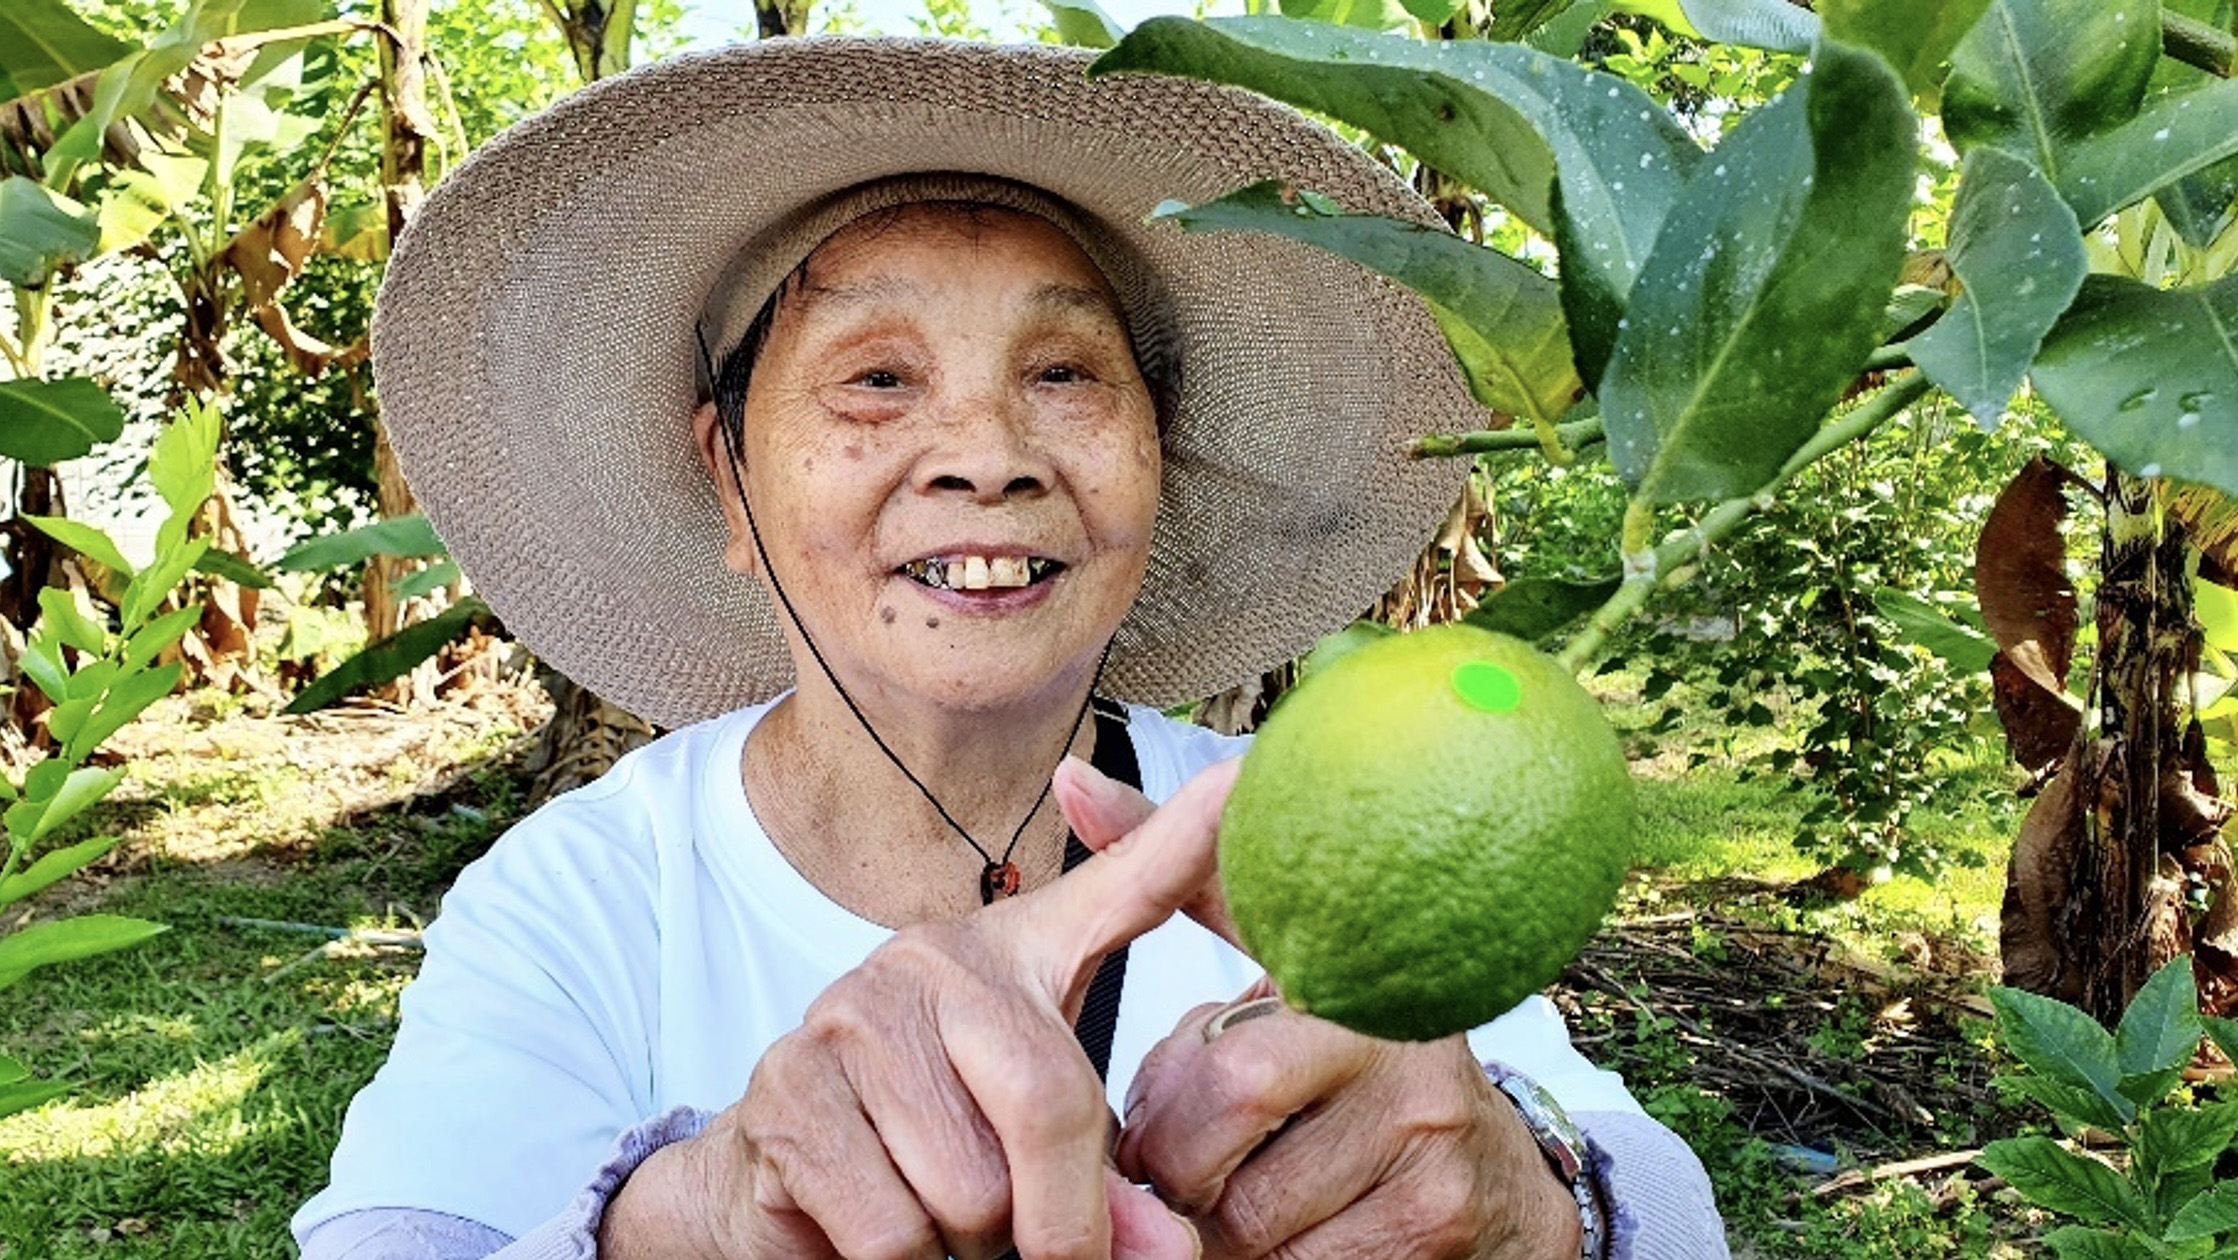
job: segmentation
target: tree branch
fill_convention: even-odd
[[[1543,449],[1541,434],[1534,428],[1519,427],[1514,429],[1456,434],[1434,434],[1419,438],[1409,452],[1414,459],[1450,457],[1511,450]],[[1553,432],[1563,447],[1573,451],[1604,439],[1603,421],[1597,415],[1581,420],[1554,426]]]
[[[2238,38],[2229,32],[2165,8],[2162,12],[2163,49],[2167,56],[2222,78],[2231,78],[2234,61],[2238,61]]]
[[[1757,511],[1771,507],[1774,495],[1800,472],[1828,454],[1875,431],[1929,391],[1931,382],[1915,370],[1896,378],[1841,420],[1824,426],[1784,464],[1769,482],[1753,494],[1732,498],[1714,505],[1692,528],[1676,534],[1651,550],[1626,548],[1624,582],[1556,657],[1574,675],[1597,655],[1608,637],[1641,609],[1656,590],[1679,586],[1693,575],[1693,562]],[[1636,513],[1627,512],[1628,526]]]

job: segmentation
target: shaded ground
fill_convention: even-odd
[[[0,1257],[286,1256],[285,1217],[321,1182],[345,1101],[379,1064],[393,1030],[396,996],[418,965],[408,938],[435,910],[452,877],[519,814],[526,782],[519,763],[544,708],[534,688],[500,687],[408,715],[369,706],[295,720],[219,702],[173,698],[118,740],[135,776],[90,824],[128,836],[101,868],[35,899],[35,917],[94,908],[167,921],[173,930],[130,953],[40,972],[0,996],[0,1047],[46,1074],[81,1081],[77,1096],[0,1123]],[[2005,1242],[2035,1230],[1965,1159],[1965,1152],[2015,1128],[1991,1091],[1980,943],[1963,931],[1914,932],[1874,957],[1788,904],[1777,887],[1692,870],[1642,873],[1625,914],[1572,967],[1558,995],[1587,1054],[1624,1072],[1645,1105],[1690,1138],[1713,1170],[1742,1255],[2023,1255]],[[1648,782],[1647,793],[1699,791],[1700,783]],[[1662,814],[1686,813],[1688,800],[1665,800]],[[1753,825],[1778,830],[1770,807]],[[1740,808],[1711,810],[1728,827]]]

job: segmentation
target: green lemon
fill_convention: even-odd
[[[1464,625],[1446,625],[1379,640],[1344,655],[1284,699],[1257,734],[1223,814],[1219,843],[1220,880],[1243,943],[1295,1007],[1373,1036],[1414,1040],[1435,1039],[1486,1022],[1553,981],[1593,933],[1613,901],[1628,865],[1634,815],[1631,783],[1621,747],[1594,699],[1558,664],[1517,639]]]

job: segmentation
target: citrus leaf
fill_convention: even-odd
[[[2157,970],[2139,990],[2123,1013],[2115,1033],[2117,1065],[2124,1076],[2145,1076],[2180,1068],[2194,1053],[2205,1030],[2200,1022],[2196,991],[2190,957],[2181,955]]]
[[[198,622],[204,610],[201,604],[194,604],[167,613],[149,622],[134,632],[128,640],[121,664],[125,670],[137,670],[156,659],[164,650],[178,641],[186,631]]]
[[[1487,597],[1463,619],[1484,628],[1534,642],[1557,632],[1604,604],[1621,583],[1620,577],[1586,582],[1547,578],[1522,578],[1511,581]]]
[[[124,413],[99,385],[86,376],[53,380],[20,380],[0,382],[0,456],[35,466],[49,466],[84,456],[99,444],[114,440],[123,431]]]
[[[1874,50],[1888,60],[1915,93],[1934,85],[1954,48],[1988,8],[1989,0],[1819,0],[1817,9],[1829,37]]]
[[[2165,1241],[2178,1242],[2210,1237],[2229,1229],[2238,1228],[2238,1183],[2226,1183],[2209,1186],[2178,1210],[2164,1235]]]
[[[176,520],[196,512],[213,491],[215,478],[214,460],[222,431],[222,418],[215,404],[189,399],[158,434],[147,463],[147,477]],[[164,550],[164,543],[159,540],[158,550]]]
[[[1365,130],[1473,187],[1558,243],[1564,262],[1561,279],[1578,371],[1591,387],[1607,359],[1629,294],[1682,184],[1702,153],[1662,106],[1631,84],[1528,47],[1479,41],[1413,41],[1270,18],[1216,19],[1205,23],[1161,17],[1144,22],[1091,68],[1091,75],[1144,69],[1242,86]]]
[[[1383,623],[1371,621],[1355,621],[1341,630],[1321,638],[1300,662],[1300,677],[1306,677],[1325,669],[1344,657],[1379,640],[1393,636],[1398,632]]]
[[[2120,1076],[2113,1035],[2085,1013],[2064,1002],[2000,985],[1988,990],[2001,1034],[2009,1051],[2031,1069],[2068,1087],[2092,1091],[2125,1117],[2134,1110],[2116,1088]]]
[[[160,552],[153,562],[134,576],[128,586],[120,610],[122,624],[133,626],[143,623],[194,567],[209,546],[207,539],[196,539],[165,553]]]
[[[2064,189],[2063,160],[2071,145],[2124,123],[2136,114],[2160,54],[2158,0],[1993,0],[1987,11],[1952,52],[1952,71],[1943,86],[1942,115],[1947,134],[1962,152],[1987,144],[2027,159]],[[2078,208],[2078,217],[2089,223],[2095,218]]]
[[[1573,5],[1572,0],[1509,0],[1495,7],[1486,38],[1504,43],[1522,40],[1554,19],[1575,8],[1591,7],[1581,3]]]
[[[107,646],[107,633],[104,627],[95,624],[79,610],[72,592],[58,587],[45,587],[38,592],[37,601],[42,611],[42,620],[63,644],[95,657],[103,654]]]
[[[176,688],[184,670],[184,662],[172,663],[132,675],[109,689],[100,707],[68,741],[68,756],[81,760],[157,700],[170,694]]]
[[[30,1070],[20,1062],[4,1054],[0,1054],[0,1085],[9,1085],[24,1079],[30,1075]]]
[[[54,794],[43,802],[43,809],[28,837],[33,842],[43,838],[106,796],[124,777],[124,768],[82,767],[71,771]]]
[[[113,849],[122,837],[110,835],[96,837],[45,854],[25,868],[0,883],[0,906],[31,895],[76,872]]]
[[[2065,154],[2055,183],[2085,226],[2238,153],[2238,81],[2215,80],[2193,90],[2155,97],[2128,123],[2071,146]]]
[[[2238,1060],[2238,1020],[2217,1016],[2203,1015],[2202,1020],[2209,1038],[2227,1058]]]
[[[2047,335],[2079,290],[2088,269],[2075,215],[2049,183],[2027,163],[1994,148],[1978,148],[1966,155],[1951,218],[1948,260],[1965,288],[1940,320],[1905,344],[1913,360],[1928,377],[1965,407],[1986,432],[1997,427]]]
[[[448,554],[424,515],[417,512],[306,541],[284,553],[271,567],[281,571],[317,571],[361,564],[377,555],[419,559]]]
[[[1619,0],[1616,8],[1653,18],[1676,33],[1694,36],[1710,42],[1741,45],[1780,52],[1801,53],[1810,51],[1820,27],[1810,10],[1798,8],[1781,0]]]
[[[66,919],[37,923],[0,938],[0,988],[8,987],[37,967],[86,958],[128,947],[169,929],[165,925],[139,919],[103,914],[87,914]]]
[[[1125,35],[1125,29],[1108,16],[1093,0],[1042,0],[1060,40],[1066,44],[1090,48],[1111,48]]]
[[[1427,300],[1442,324],[1459,324],[1447,336],[1478,399],[1489,407],[1551,425],[1583,392],[1573,365],[1556,283],[1518,260],[1445,231],[1375,216],[1340,214],[1322,198],[1271,181],[1254,184],[1195,207],[1167,202],[1152,217],[1169,219],[1191,230],[1258,230],[1296,239],[1348,259],[1400,282]]]
[[[1950,618],[1932,604],[1906,592],[1884,587],[1874,590],[1872,597],[1876,608],[1893,622],[1906,640],[1925,648],[1962,673],[1971,674],[1987,670],[1998,648],[1983,634]]]
[[[2238,331],[2238,275],[2201,287],[2163,291],[2123,277],[2093,275],[2044,344],[2032,373],[2036,388],[2071,430],[2129,472],[2144,477],[2168,476],[2203,483],[2229,494],[2238,494]]]
[[[1599,393],[1612,462],[1644,501],[1660,503],[1744,495],[1758,491],[1818,428],[1825,412],[1838,401],[1879,338],[1882,313],[1901,265],[1916,158],[1916,122],[1899,82],[1877,55],[1830,42],[1821,45],[1813,71],[1787,93],[1742,121],[1689,181],[1642,270]]]
[[[1397,0],[1278,0],[1281,13],[1286,18],[1375,31],[1390,31],[1410,24],[1412,18],[1408,7]]]
[[[132,47],[98,30],[76,15],[63,0],[10,0],[0,11],[0,101],[23,96],[107,66],[130,52]]]
[[[124,580],[129,580],[134,571],[115,544],[105,532],[94,526],[60,517],[28,515],[24,518],[48,536],[110,570]]]
[[[401,676],[440,651],[478,617],[487,614],[487,606],[479,597],[468,596],[436,616],[369,646],[306,686],[282,712],[294,715],[318,710],[363,687],[374,686]]]
[[[2155,1108],[2143,1113],[2137,1150],[2139,1161],[2156,1177],[2168,1172],[2209,1165],[2238,1137],[2238,1101],[2203,1106]]]
[[[2118,1223],[2149,1230],[2149,1215],[2134,1189],[2103,1162],[2066,1151],[2048,1138],[2033,1136],[1991,1142],[1975,1162],[2014,1186],[2036,1204],[2093,1223]]]
[[[211,547],[194,564],[195,571],[220,578],[251,589],[268,590],[274,588],[271,579],[257,566],[235,554]]]

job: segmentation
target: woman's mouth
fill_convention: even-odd
[[[1039,556],[1002,555],[998,556],[956,555],[919,559],[899,566],[894,572],[923,586],[938,590],[969,591],[1021,588],[1040,584],[1064,570],[1062,562]]]

